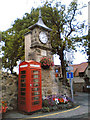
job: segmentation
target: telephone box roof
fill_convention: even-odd
[[[28,60],[30,61],[24,61],[19,64],[27,63],[29,64],[32,63],[42,64],[38,62],[33,60]]]

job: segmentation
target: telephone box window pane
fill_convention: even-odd
[[[26,75],[21,75],[21,78],[26,78]]]
[[[21,79],[21,82],[25,82],[25,79]]]
[[[23,101],[21,101],[20,104],[25,105],[25,102]]]
[[[21,74],[26,74],[26,73],[25,69],[24,71],[21,71]]]
[[[39,104],[39,101],[36,101],[31,104],[35,105]]]
[[[33,79],[33,82],[38,82],[40,80],[38,79]]]
[[[25,95],[25,92],[21,92],[21,95]]]
[[[25,100],[25,97],[21,97],[21,100]]]
[[[39,100],[39,96],[35,97],[31,98],[34,100]]]
[[[40,89],[38,88],[32,88],[32,91],[38,91]]]
[[[25,88],[21,88],[21,91],[25,91],[27,89]]]
[[[38,74],[38,71],[33,71],[33,74]]]
[[[33,78],[38,78],[38,75],[33,75]]]
[[[39,83],[34,83],[33,86],[35,87],[39,86]]]
[[[39,92],[36,92],[32,93],[32,95],[39,95],[41,93]]]
[[[21,87],[26,87],[26,84],[21,84]]]

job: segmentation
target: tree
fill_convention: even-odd
[[[25,16],[24,14],[23,19],[19,19],[15,20],[14,24],[11,26],[13,27],[3,32],[2,33],[2,41],[5,42],[5,46],[2,47],[2,49],[4,52],[4,56],[2,57],[3,67],[6,68],[11,71],[12,74],[13,72],[13,68],[17,65],[17,61],[20,60],[22,60],[23,62],[24,58],[24,34],[30,30],[27,28],[36,22],[38,18],[38,15],[36,11],[35,13],[35,9],[32,9],[31,14],[25,13]],[[37,16],[36,18],[33,18],[35,17],[33,16]],[[34,22],[34,19],[36,20]]]
[[[60,56],[61,64],[62,68],[63,78],[65,78],[65,69],[66,63],[64,57],[64,52],[65,50],[70,51],[73,49],[75,50],[75,42],[80,42],[82,41],[81,37],[79,38],[76,33],[81,32],[84,27],[84,23],[80,23],[76,21],[76,16],[82,12],[78,11],[77,5],[78,7],[77,0],[73,0],[67,8],[66,7],[66,6],[61,4],[61,2],[56,2],[56,4],[53,4],[53,1],[51,2],[46,2],[41,8],[42,14],[42,18],[45,24],[52,29],[51,34],[51,42],[53,50],[53,54],[57,54]],[[3,32],[2,39],[5,43],[5,45],[3,48],[4,53],[3,60],[3,67],[7,68],[11,70],[12,73],[13,71],[13,67],[16,66],[16,62],[19,60],[24,60],[24,34],[29,31],[28,27],[36,23],[38,19],[39,12],[39,8],[32,8],[30,14],[26,12],[22,19],[17,19],[12,26],[13,27],[7,30],[8,31]],[[72,33],[74,33],[74,37],[72,37]]]
[[[1,50],[1,44],[2,34],[0,30],[0,70],[2,67],[1,68],[2,64],[2,60],[1,57],[2,53]]]
[[[12,34],[11,35],[11,31],[9,28],[9,30],[3,33],[2,36],[4,43],[5,41],[5,46],[2,47],[2,49],[4,52],[4,56],[2,58],[3,63],[3,67],[8,69],[12,72],[11,73],[13,72],[13,67],[16,66],[16,62],[14,61],[18,60],[17,57],[17,47],[18,46],[14,45],[18,43],[15,43],[15,39],[13,31],[12,30]]]
[[[83,32],[84,26],[84,22],[77,22],[76,17],[77,15],[81,15],[81,12],[79,8],[78,10],[78,5],[77,0],[73,0],[67,8],[65,7],[67,6],[63,5],[59,2],[55,3],[57,4],[52,8],[50,3],[47,3],[46,6],[48,9],[49,7],[51,11],[48,11],[48,15],[49,14],[51,18],[51,22],[53,23],[52,27],[51,38],[51,42],[53,50],[53,53],[58,54],[60,56],[62,71],[62,73],[64,80],[63,82],[66,83],[66,68],[65,70],[66,66],[65,56],[64,52],[67,51],[75,50],[75,44],[76,42],[80,43],[79,46],[83,40],[83,37],[78,35],[81,35]],[[83,45],[87,44],[87,38],[83,43]]]

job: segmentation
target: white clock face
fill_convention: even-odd
[[[45,32],[40,32],[39,37],[39,38],[42,43],[46,43],[48,40],[48,38]]]

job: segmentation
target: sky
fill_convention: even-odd
[[[0,31],[4,31],[10,28],[11,26],[12,28],[12,25],[17,18],[22,18],[25,13],[30,13],[32,7],[40,7],[43,3],[43,1],[45,2],[46,0],[0,0],[0,17],[1,15],[0,20]],[[74,58],[73,64],[78,64],[82,62],[86,62],[87,60],[87,56],[84,54],[83,56],[82,53],[78,52],[76,52],[74,56],[75,60]],[[87,7],[83,9],[83,16],[78,18],[81,20],[86,19],[88,22],[88,7]],[[90,0],[79,0],[77,1],[81,4],[83,3],[87,5]],[[61,0],[61,2],[67,5],[73,0]],[[59,57],[54,57],[54,60],[55,64],[60,64],[60,62],[58,58]],[[82,49],[81,47],[79,50]],[[57,1],[59,0],[55,0]],[[87,31],[86,32],[87,34]]]

